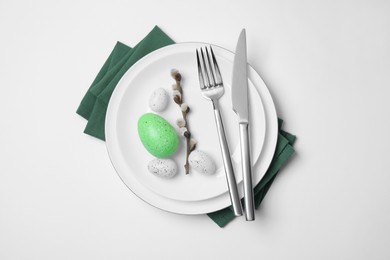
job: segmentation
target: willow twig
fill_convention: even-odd
[[[182,77],[179,71],[175,69],[171,69],[171,75],[175,81],[175,85],[172,85],[173,93],[173,99],[176,104],[180,107],[182,115],[182,119],[177,120],[177,124],[180,129],[181,134],[185,137],[186,141],[186,159],[184,167],[187,175],[189,172],[189,161],[188,159],[190,154],[196,147],[196,140],[192,138],[187,117],[190,110],[189,106],[184,102],[184,98],[183,91],[181,84]]]

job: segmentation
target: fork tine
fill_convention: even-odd
[[[211,53],[212,57],[215,70],[217,80],[216,84],[219,85],[223,84],[223,83],[220,71],[217,63],[216,58],[213,51],[212,47],[210,46]]]
[[[205,88],[205,84],[203,76],[203,73],[200,61],[198,49],[196,49],[197,63],[198,69],[198,73],[200,85],[200,88],[203,89]]]
[[[206,55],[208,63],[209,70],[210,74],[210,78],[212,82],[210,82],[212,87],[215,87],[216,85],[216,83],[214,75],[213,68],[211,64],[211,60],[209,55],[209,51],[208,51],[207,47],[205,47]]]
[[[202,47],[201,49],[200,47],[201,57],[202,55],[203,66],[205,74],[205,78],[204,79],[206,80],[206,84],[205,87],[207,88],[211,87],[209,77],[208,70],[206,65],[205,58],[203,51]]]

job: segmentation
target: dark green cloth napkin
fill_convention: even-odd
[[[105,140],[105,118],[109,101],[112,94],[117,84],[126,71],[137,61],[149,53],[160,48],[174,43],[174,41],[168,36],[156,25],[152,31],[133,48],[119,42],[118,41],[111,53],[95,78],[81,102],[77,110],[77,114],[88,120],[84,133],[88,134],[102,140]],[[274,180],[277,174],[282,167],[288,160],[294,152],[293,145],[295,141],[296,137],[280,129],[283,121],[279,119],[279,132],[277,145],[273,159],[269,168],[260,182],[254,189],[255,197],[255,206],[258,208]],[[209,214],[208,215],[211,219],[221,227],[223,227],[235,218],[230,206],[226,208]]]

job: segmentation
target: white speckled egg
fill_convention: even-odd
[[[175,161],[174,161],[170,159],[162,159],[156,158],[149,162],[148,167],[149,172],[159,177],[168,178],[172,178],[177,172],[177,167]]]
[[[167,106],[169,102],[169,96],[166,90],[162,88],[157,88],[159,89],[154,90],[149,100],[149,107],[155,112],[162,112]]]
[[[216,171],[216,165],[213,159],[206,153],[200,150],[195,150],[189,154],[189,161],[190,167],[198,172],[208,175],[214,174]]]

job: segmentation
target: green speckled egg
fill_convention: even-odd
[[[179,145],[179,138],[175,130],[165,119],[158,115],[151,113],[147,113],[142,115],[138,121],[138,133],[141,141],[146,149],[154,156],[160,158],[165,158],[169,157],[175,153]]]

